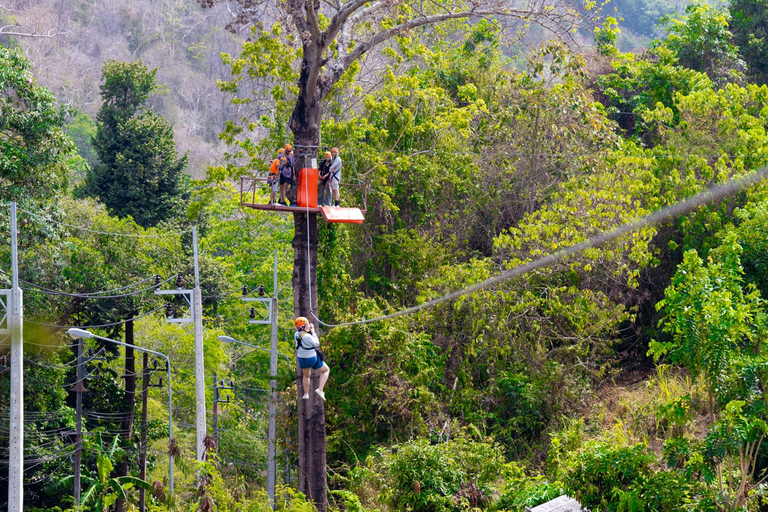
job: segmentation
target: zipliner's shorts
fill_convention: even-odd
[[[309,368],[316,370],[322,368],[324,363],[318,360],[317,356],[313,356],[308,358],[304,358],[296,357],[299,364],[300,368],[304,369]]]

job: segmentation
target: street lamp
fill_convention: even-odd
[[[129,344],[109,338],[96,335],[84,329],[71,328],[66,331],[72,339],[87,338],[93,338],[127,347],[131,347],[138,351],[152,354],[166,359],[166,367],[168,383],[168,398],[169,420],[169,447],[172,443],[173,437],[172,400],[172,391],[171,380],[170,361],[167,355],[153,350]],[[173,499],[174,489],[173,454],[169,453],[169,483],[171,500]]]
[[[218,336],[218,340],[225,343],[233,343],[242,345],[250,347],[264,352],[271,353],[271,351],[262,347],[238,340],[229,336],[222,335]],[[285,359],[287,363],[289,375],[291,371],[290,360],[287,356],[283,354],[278,352],[277,355]]]

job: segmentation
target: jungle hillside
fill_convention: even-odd
[[[592,512],[753,511],[768,510],[768,298],[768,184],[761,181],[696,208],[540,265],[532,264],[717,187],[764,171],[768,162],[768,0],[613,0],[604,3],[563,0],[406,1],[400,0],[104,0],[0,0],[0,509],[12,507],[9,484],[23,480],[23,510],[46,511],[523,512],[566,494]],[[315,167],[333,147],[340,157],[340,207],[361,209],[363,224],[332,223],[305,209],[270,210],[269,169],[284,147],[294,152],[296,169]],[[314,424],[305,415],[294,338],[299,315],[314,324],[330,375],[323,398],[311,397],[319,445],[308,454],[303,436]],[[23,295],[23,358],[13,358],[12,292],[16,280]],[[12,423],[12,374],[23,361],[23,422]],[[307,492],[305,459],[319,455],[323,495]],[[276,298],[277,367],[270,360],[270,298]],[[13,439],[23,432],[23,471],[13,475]],[[200,404],[205,407],[204,457],[197,454]],[[465,294],[453,294],[503,274],[511,276]],[[298,171],[287,196],[297,202]]]

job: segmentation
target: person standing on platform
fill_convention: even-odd
[[[332,198],[330,178],[331,176],[330,172],[331,160],[331,152],[326,151],[324,155],[324,159],[319,166],[319,173],[320,191],[318,204],[321,206],[330,206]]]
[[[286,199],[288,188],[292,184],[294,172],[294,160],[290,143],[285,145],[285,155],[282,161],[282,168],[280,174],[280,199],[278,203],[284,206],[288,206],[288,203]]]
[[[325,402],[324,387],[329,377],[330,371],[328,365],[324,362],[322,353],[319,349],[320,345],[318,338],[315,333],[313,324],[309,323],[306,317],[299,317],[295,319],[296,332],[294,336],[297,362],[302,370],[303,378],[303,394],[302,399],[309,399],[309,394],[311,371],[314,369],[320,373],[318,387],[315,391]]]
[[[341,179],[341,173],[342,161],[340,157],[338,148],[334,147],[331,151],[332,162],[330,168],[330,187],[332,191],[334,200],[334,206],[339,207],[339,187]]]
[[[277,158],[273,160],[270,166],[269,174],[267,179],[267,183],[270,188],[270,199],[268,204],[275,204],[279,183],[280,164],[281,160],[284,156],[284,151],[282,148],[278,150]]]

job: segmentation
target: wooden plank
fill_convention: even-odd
[[[312,207],[309,208],[296,206],[286,206],[275,204],[261,204],[241,202],[241,206],[263,211],[268,211],[280,213],[300,213],[304,212],[315,213],[320,213],[320,209]]]

